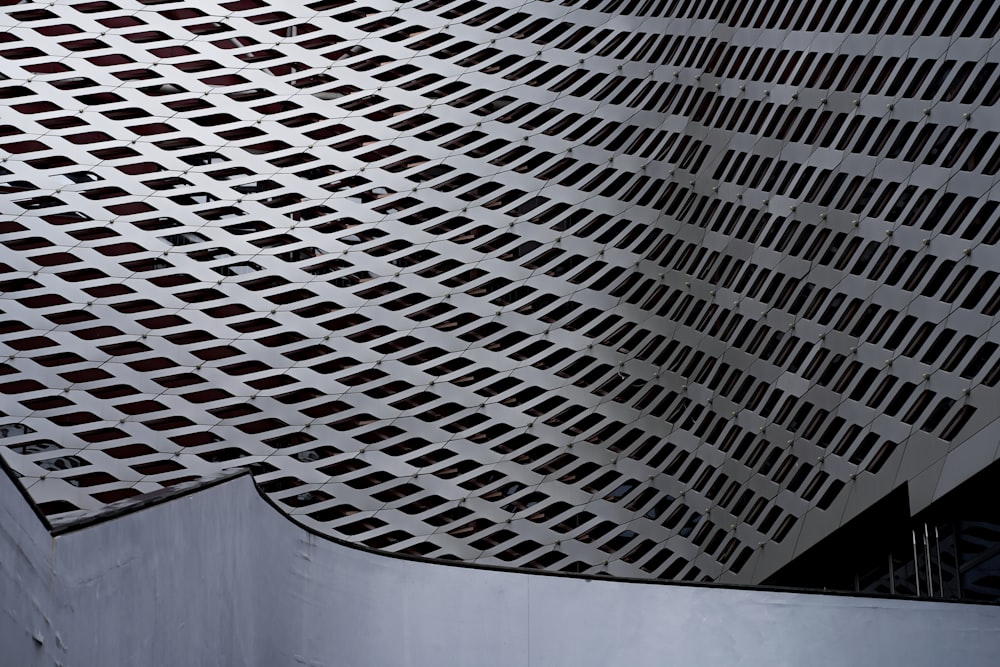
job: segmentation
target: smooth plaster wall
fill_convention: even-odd
[[[40,665],[262,665],[446,667],[713,665],[878,665],[882,666],[995,665],[1000,648],[1000,607],[582,579],[430,564],[369,553],[316,537],[280,516],[258,496],[249,477],[243,476],[200,491],[58,537],[50,537],[6,475],[0,476],[0,664],[21,667]]]

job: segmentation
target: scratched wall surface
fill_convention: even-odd
[[[670,664],[786,666],[864,664],[907,667],[935,667],[945,664],[991,667],[1000,648],[1000,607],[718,588],[563,577],[426,563],[355,549],[318,537],[289,522],[261,499],[246,476],[54,538],[46,532],[6,475],[0,473],[0,634],[4,665],[23,667],[90,665],[238,665],[276,667],[288,665],[376,667],[387,665],[466,667],[578,665],[588,667],[627,664],[642,667]]]
[[[1000,9],[994,2],[579,0],[364,0],[59,0],[44,3],[0,1],[0,450],[41,510],[55,521],[242,464],[290,518],[313,529],[379,549],[440,559],[651,578],[756,582],[903,483],[917,511],[998,457],[1000,250],[998,25]]]

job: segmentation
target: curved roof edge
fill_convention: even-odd
[[[0,641],[12,665],[103,664],[386,665],[480,667],[567,664],[601,667],[611,664],[659,665],[669,658],[704,665],[760,664],[832,666],[851,662],[886,665],[993,664],[1000,641],[1000,607],[826,595],[698,585],[640,585],[624,580],[566,575],[529,576],[523,571],[472,566],[438,567],[423,559],[394,556],[317,536],[284,519],[278,512],[261,511],[260,494],[239,473],[151,503],[132,507],[55,535],[37,521],[9,476],[0,474]]]
[[[13,471],[0,456],[0,468],[15,482],[14,486],[39,520],[52,536],[64,535],[215,487],[243,477],[248,478],[258,497],[288,523],[322,540],[346,548],[385,558],[450,567],[591,581],[611,581],[632,584],[776,592],[787,594],[819,595],[841,597],[943,602],[949,604],[969,604],[991,606],[1000,606],[996,603],[972,600],[963,601],[938,598],[917,598],[869,593],[725,583],[633,578],[596,574],[578,574],[551,570],[508,567],[456,560],[425,557],[372,548],[360,543],[338,538],[314,529],[307,524],[296,521],[294,517],[279,508],[271,498],[259,488],[247,467],[230,468],[217,474],[163,489],[154,493],[143,494],[90,511],[81,512],[53,522],[40,511],[21,484],[17,484]]]

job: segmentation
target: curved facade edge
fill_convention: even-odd
[[[607,579],[541,576],[473,567],[442,567],[341,545],[308,532],[268,509],[243,476],[52,539],[4,474],[0,478],[0,592],[7,612],[0,619],[0,634],[8,659],[26,667],[47,664],[216,664],[275,665],[339,663],[357,665],[548,665],[569,661],[587,667],[622,660],[639,666],[661,664],[664,658],[728,666],[742,660],[778,665],[840,665],[852,661],[897,665],[936,665],[954,659],[970,665],[989,665],[994,660],[1000,607],[679,585],[645,585]]]

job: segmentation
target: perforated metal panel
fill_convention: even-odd
[[[918,507],[996,458],[1000,236],[996,34],[1000,11],[993,3],[542,1],[93,1],[0,3],[2,345],[0,448],[42,510],[60,518],[228,467],[250,464],[260,486],[298,522],[372,547],[440,558],[632,576],[757,581],[905,481]]]

